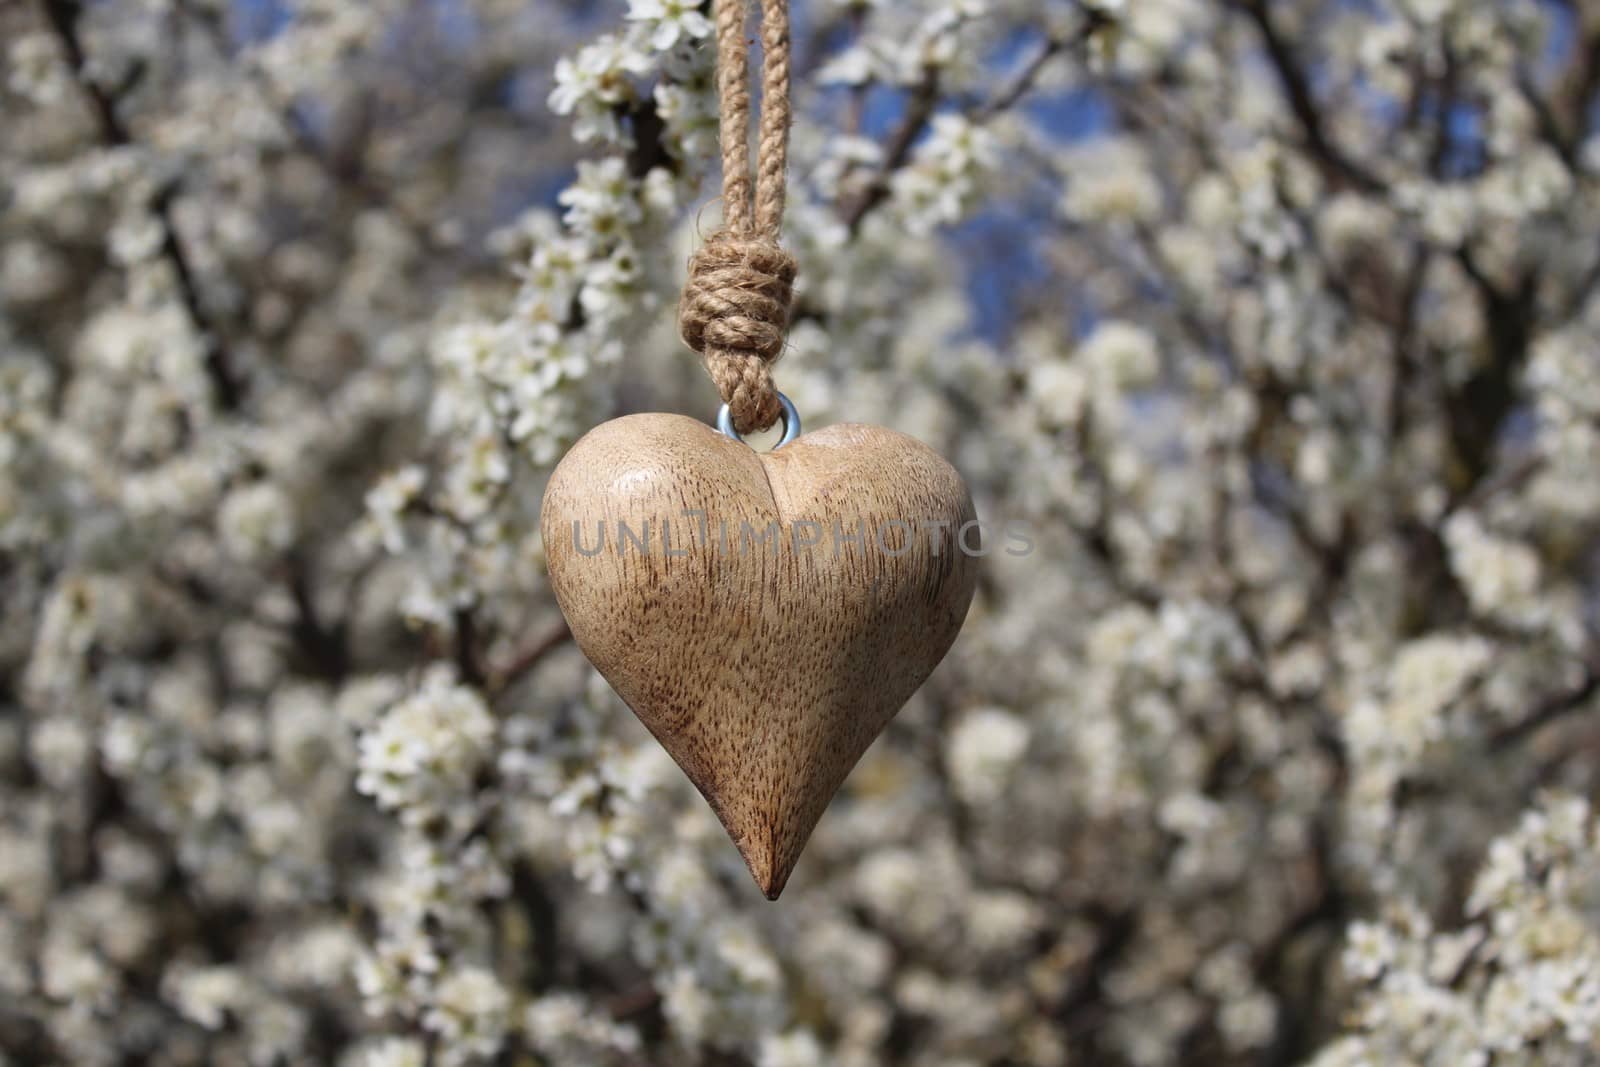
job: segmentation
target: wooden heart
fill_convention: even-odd
[[[911,437],[871,425],[836,425],[801,437],[776,451],[763,454],[683,415],[641,414],[606,422],[586,435],[557,466],[544,495],[541,526],[554,592],[580,648],[708,799],[766,897],[776,900],[825,806],[868,746],[943,657],[960,630],[974,592],[978,546],[971,499],[959,474],[937,454]]]

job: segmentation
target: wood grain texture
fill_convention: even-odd
[[[540,523],[554,591],[580,648],[708,799],[767,898],[777,899],[824,808],[867,747],[941,660],[961,628],[973,594],[978,560],[959,548],[959,528],[975,518],[971,499],[958,472],[924,444],[889,429],[840,424],[803,436],[776,452],[759,453],[686,416],[644,413],[607,422],[587,434],[559,464],[546,489]]]

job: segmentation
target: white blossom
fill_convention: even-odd
[[[374,726],[361,735],[356,789],[373,797],[381,807],[401,810],[402,818],[419,821],[450,810],[469,796],[473,776],[488,757],[496,727],[477,692],[451,683],[437,672],[425,680],[421,688],[386,711]]]
[[[956,789],[963,798],[973,801],[991,800],[998,796],[1024,756],[1028,741],[1027,726],[1016,717],[1003,709],[979,709],[968,714],[952,732],[948,741],[947,758]]]
[[[424,1024],[441,1038],[444,1062],[465,1063],[493,1056],[505,1040],[510,1002],[509,995],[492,974],[484,970],[468,967],[453,972],[439,983],[434,1004],[424,1016]]]
[[[269,483],[257,483],[233,491],[221,501],[218,517],[221,538],[230,553],[239,559],[252,560],[272,558],[292,545],[295,532],[295,519],[290,501],[280,488]]]
[[[1593,18],[1532,0],[1307,5],[1157,0],[1048,4],[850,0],[796,6],[783,244],[800,264],[786,350],[774,373],[812,426],[876,422],[922,439],[961,470],[993,550],[959,641],[841,785],[777,905],[760,898],[712,809],[574,647],[550,588],[538,510],[551,471],[579,435],[622,412],[712,413],[719,398],[674,334],[688,255],[723,219],[713,10],[701,3],[185,3],[0,5],[0,678],[0,926],[0,1061],[85,1064],[491,1064],[1038,1067],[1589,1065],[1600,1033],[1594,745],[1600,434],[1596,233],[1600,144],[1583,96]],[[762,104],[752,17],[752,105]]]
[[[712,24],[698,6],[683,0],[630,0],[628,18],[646,23],[652,27],[650,41],[651,47],[658,51],[667,51],[682,41],[692,41],[707,37],[712,32]]]

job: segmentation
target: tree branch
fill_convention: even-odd
[[[1335,185],[1352,185],[1362,192],[1381,192],[1382,182],[1364,168],[1347,157],[1331,140],[1323,123],[1320,106],[1311,88],[1309,79],[1290,43],[1283,35],[1269,14],[1267,0],[1231,0],[1234,6],[1245,14],[1257,29],[1270,60],[1283,86],[1288,102],[1312,154]]]
[[[205,366],[218,407],[225,411],[237,410],[242,399],[242,386],[231,366],[228,355],[204,309],[194,273],[178,238],[171,203],[177,188],[169,186],[158,194],[151,206],[162,226],[164,235],[161,253],[173,270],[181,301],[192,324],[201,337],[206,349]],[[109,147],[127,147],[134,143],[126,127],[116,114],[116,100],[92,80],[86,68],[86,57],[78,31],[82,8],[81,0],[41,0],[42,10],[64,52],[77,84],[90,105],[102,142]]]
[[[857,233],[865,217],[889,196],[891,176],[904,165],[909,157],[912,147],[931,119],[939,99],[939,81],[937,68],[930,66],[924,69],[922,79],[912,93],[900,125],[892,136],[879,172],[855,200],[843,211],[842,218],[851,235]]]
[[[543,658],[572,639],[572,633],[566,622],[562,620],[536,636],[531,642],[517,652],[504,664],[490,672],[485,687],[491,698],[501,694],[537,665]]]
[[[1543,728],[1573,713],[1584,709],[1592,697],[1600,692],[1600,671],[1591,667],[1577,687],[1565,693],[1553,695],[1542,702],[1525,718],[1492,734],[1490,740],[1491,746],[1497,748],[1522,742]]]
[[[972,119],[976,124],[986,121],[1015,105],[1033,88],[1040,74],[1052,59],[1064,51],[1064,43],[1054,38],[1048,38],[1018,74],[1011,83],[972,113]]]
[[[310,565],[303,555],[297,554],[289,560],[287,582],[297,612],[289,630],[296,647],[303,654],[309,672],[332,682],[339,682],[348,674],[350,666],[348,628],[344,620],[330,626],[322,620],[316,605]]]
[[[454,613],[454,632],[453,657],[459,677],[463,684],[471,686],[483,685],[486,680],[486,675],[477,646],[479,637],[476,619],[470,608],[459,608]]]
[[[1088,9],[1083,12],[1084,20],[1069,40],[1049,37],[1008,86],[971,114],[972,121],[981,123],[993,118],[1018,103],[1035,86],[1041,73],[1052,59],[1069,51],[1077,51],[1088,47],[1096,35],[1113,27],[1115,22],[1113,17],[1097,9]]]

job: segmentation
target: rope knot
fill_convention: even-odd
[[[789,319],[796,268],[795,260],[770,237],[738,234],[725,230],[713,234],[689,261],[688,278],[680,301],[679,324],[684,342],[703,356],[706,368],[732,413],[735,427],[741,433],[764,429],[776,421],[781,411],[769,367],[781,355]]]

